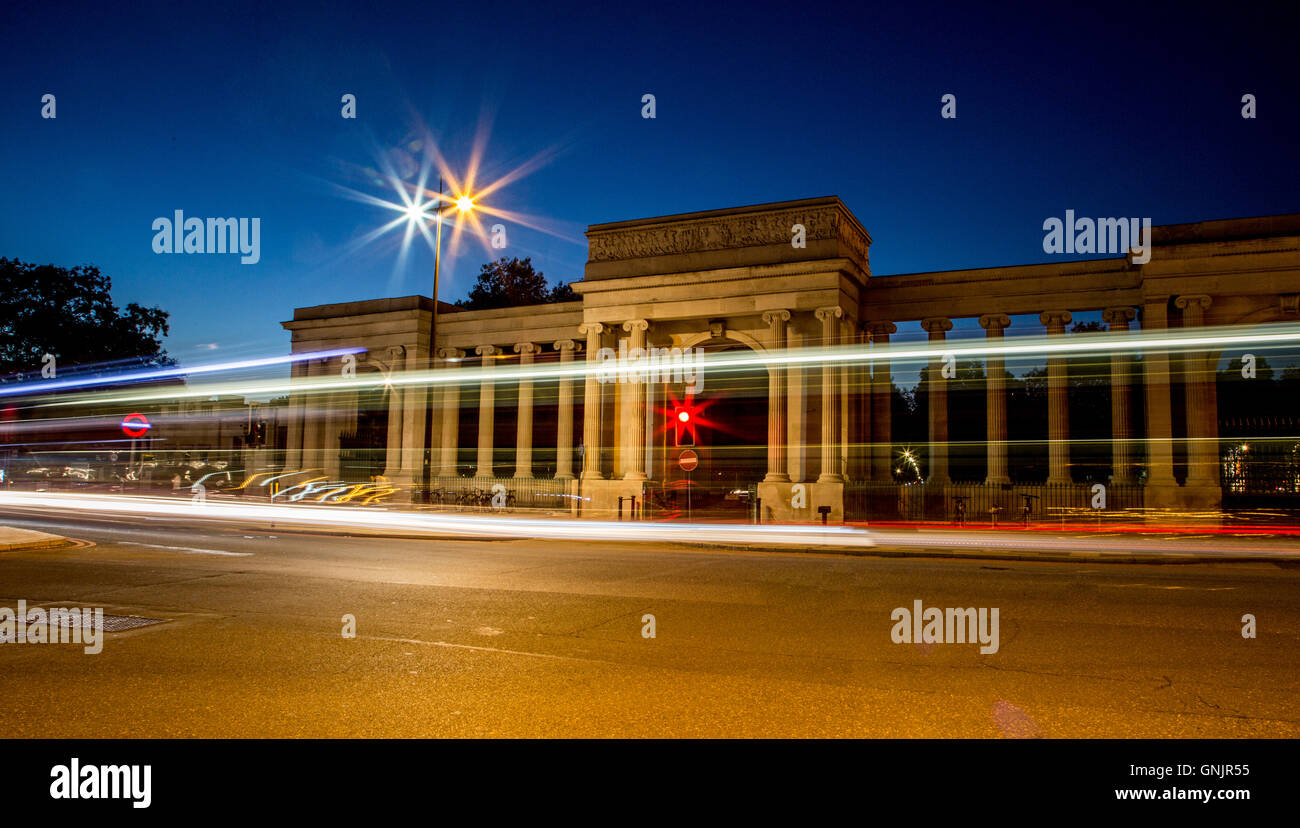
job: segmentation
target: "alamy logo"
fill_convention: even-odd
[[[59,764],[51,768],[50,796],[54,799],[130,799],[136,809],[147,808],[151,805],[151,765],[81,765],[78,758],[72,757],[68,765]]]
[[[242,264],[256,264],[260,259],[260,218],[185,218],[182,210],[175,210],[173,218],[160,217],[154,220],[152,228],[156,233],[153,240],[153,249],[156,254],[171,253],[201,254],[206,253],[240,253]]]
[[[890,619],[896,622],[891,631],[891,638],[894,643],[980,643],[980,654],[995,654],[999,648],[999,608],[952,608],[922,607],[921,599],[916,599],[910,612],[906,607],[894,608]]]
[[[1064,220],[1052,216],[1044,221],[1042,229],[1047,231],[1042,242],[1044,252],[1051,254],[1087,254],[1096,253],[1127,254],[1131,251],[1133,264],[1147,264],[1151,255],[1151,218],[1076,218],[1074,210],[1066,210]]]
[[[19,600],[17,612],[6,606],[0,606],[0,643],[12,643],[23,644],[44,643],[55,644],[64,643],[83,644],[85,654],[98,654],[102,651],[104,627],[103,608],[51,608],[47,610],[39,607],[28,610],[26,600]]]
[[[687,393],[698,394],[702,390],[704,349],[658,348],[627,348],[627,340],[620,340],[618,352],[608,346],[597,351],[598,366],[597,375],[599,382],[643,382],[656,383],[685,382]]]

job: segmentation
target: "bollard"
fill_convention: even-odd
[[[823,526],[828,524],[828,518],[831,510],[831,506],[819,506],[817,510],[821,517]]]
[[[618,500],[618,515],[617,519],[622,522],[623,516],[623,505],[624,497],[619,495]]]

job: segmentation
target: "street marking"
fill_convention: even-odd
[[[253,556],[255,553],[243,552],[233,552],[229,551],[164,545],[133,542],[118,542],[122,545],[138,546],[178,551],[193,554],[207,554],[223,556]]]
[[[1145,588],[1171,590],[1219,591],[1231,591],[1236,589],[1236,587],[1200,587],[1176,585],[1165,586],[1141,583],[1136,583],[1132,584],[1098,584],[1102,586],[1117,588]]]
[[[555,655],[540,653],[454,643],[439,641],[427,641],[415,639],[381,636],[358,636],[365,639],[458,649],[504,654],[519,655],[551,660],[572,661],[607,664],[618,663],[599,659]]]

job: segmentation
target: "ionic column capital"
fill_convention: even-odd
[[[608,326],[598,322],[590,322],[579,325],[578,332],[587,336],[600,336],[609,330]]]
[[[464,359],[466,355],[465,350],[454,348],[443,348],[438,351],[438,357],[446,361],[458,361]]]
[[[1112,325],[1122,325],[1126,327],[1128,322],[1132,321],[1136,316],[1136,312],[1133,307],[1123,306],[1117,306],[1104,309],[1102,316],[1105,322]]]
[[[503,353],[502,349],[492,345],[481,345],[476,347],[475,352],[482,357],[488,357],[497,355]]]
[[[649,320],[643,319],[633,319],[622,323],[622,329],[628,332],[641,331],[643,332],[648,330],[650,326]]]
[[[567,352],[573,352],[580,351],[582,347],[580,343],[572,339],[559,340],[553,343],[554,349],[562,353]]]
[[[985,330],[990,332],[1003,330],[1010,325],[1010,319],[1008,315],[1001,313],[982,314],[979,318],[979,323]]]
[[[521,342],[513,345],[514,352],[524,355],[530,356],[541,352],[541,346],[532,342]]]
[[[1072,314],[1067,310],[1054,310],[1040,312],[1040,323],[1047,327],[1050,333],[1063,333],[1065,326],[1072,321]]]
[[[931,334],[942,333],[952,329],[953,325],[951,319],[946,317],[928,317],[921,320],[921,324],[924,330]]]
[[[895,323],[888,321],[876,321],[866,323],[866,327],[873,337],[880,336],[888,336],[897,332],[897,327]]]
[[[1183,295],[1176,298],[1175,302],[1176,308],[1183,309],[1194,308],[1198,307],[1203,310],[1211,306],[1212,300],[1210,295],[1200,294],[1194,295]]]
[[[788,322],[791,318],[791,314],[789,310],[782,309],[774,310],[764,311],[761,316],[764,323],[770,326],[774,325],[777,321]]]
[[[819,308],[814,311],[816,318],[824,322],[833,318],[837,319],[844,317],[844,312],[841,306],[836,305]]]

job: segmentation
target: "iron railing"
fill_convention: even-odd
[[[1104,490],[1096,489],[1099,484],[1077,483],[1053,484],[903,484],[862,482],[847,484],[845,488],[845,518],[849,521],[943,522],[970,525],[1005,525],[1011,523],[1038,523],[1087,519],[1116,519],[1144,506],[1144,488],[1136,484],[1104,484]]]
[[[487,477],[433,476],[430,481],[429,502],[434,505],[451,506],[489,511],[518,508],[539,508],[570,511],[576,495],[576,481],[545,478],[524,479]]]

